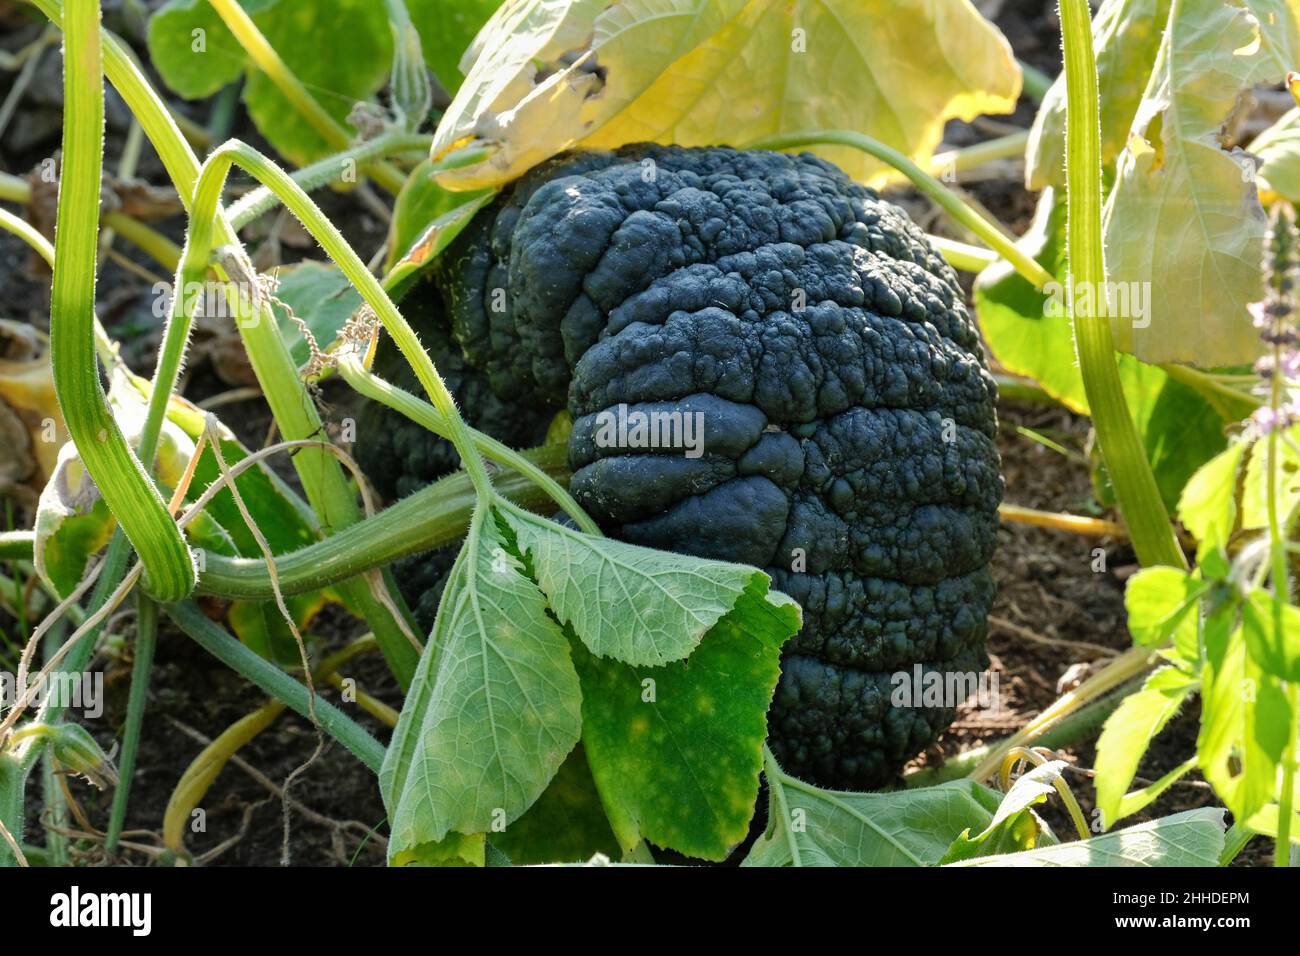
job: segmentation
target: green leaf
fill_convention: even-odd
[[[500,512],[516,535],[519,550],[527,555],[530,572],[560,622],[570,628],[594,655],[640,666],[657,666],[684,659],[698,646],[705,634],[734,609],[742,614],[741,594],[760,599],[767,593],[770,578],[751,567],[680,555],[587,535],[506,504]],[[768,612],[761,600],[751,600],[745,606],[760,608],[765,618]]]
[[[1235,441],[1224,451],[1201,467],[1187,484],[1179,500],[1178,517],[1199,543],[1198,557],[1225,546],[1234,529],[1237,515],[1236,499],[1239,472],[1248,444],[1242,441]]]
[[[767,830],[753,846],[743,866],[931,866],[939,862],[959,835],[971,831],[982,832],[989,827],[1000,802],[998,794],[970,780],[951,781],[937,786],[884,793],[857,793],[822,790],[785,774],[769,756],[768,763],[769,810]]]
[[[1093,19],[1093,44],[1096,57],[1101,121],[1101,157],[1103,165],[1109,166],[1124,147],[1145,86],[1154,64],[1172,0],[1104,0]],[[1066,99],[1063,73],[1050,88],[1041,105],[1035,120],[1026,152],[1026,180],[1031,190],[1064,186]]]
[[[374,0],[239,0],[274,49],[327,112],[343,122],[356,104],[377,92],[388,78],[392,55],[392,39],[383,4]],[[148,41],[151,60],[169,87],[189,100],[205,98],[248,72],[242,97],[257,128],[278,151],[298,166],[334,152],[267,77],[253,66],[239,44],[207,0],[170,0],[149,19]]]
[[[1268,508],[1268,479],[1270,456],[1269,442],[1256,442],[1250,446],[1241,490],[1240,513],[1240,527],[1244,530],[1266,529],[1269,525]],[[1277,444],[1276,481],[1277,508],[1279,515],[1287,515],[1300,506],[1300,444],[1300,427],[1290,427]]]
[[[417,30],[420,34],[425,61],[447,91],[455,95],[465,77],[460,68],[461,61],[478,32],[501,4],[499,0],[405,0],[408,11]]]
[[[1243,606],[1242,624],[1247,651],[1253,661],[1266,673],[1285,681],[1300,681],[1300,609],[1278,600],[1269,592],[1261,589],[1251,592]]]
[[[1169,640],[1179,628],[1190,626],[1195,639],[1196,617],[1193,611],[1199,598],[1207,589],[1207,585],[1181,569],[1163,566],[1142,569],[1128,581],[1125,594],[1125,604],[1128,615],[1128,626],[1135,642],[1142,646],[1155,646]]]
[[[1020,73],[1005,38],[967,2],[936,4],[931,0],[701,0],[542,0],[504,6],[482,31],[469,75],[438,129],[432,155],[439,156],[470,137],[483,137],[495,150],[487,162],[442,174],[443,181],[459,190],[501,185],[561,150],[576,145],[603,149],[643,140],[691,146],[744,142],[779,133],[820,128],[843,128],[865,132],[923,163],[934,153],[947,119],[1012,111],[1020,91]],[[861,180],[883,173],[882,165],[853,149],[830,147],[816,150]]]
[[[401,268],[398,278],[431,262],[468,225],[474,214],[496,196],[497,190],[480,190],[467,193],[450,191],[441,186],[434,177],[435,163],[426,159],[412,171],[396,199],[389,236],[389,250],[385,273],[391,273],[399,264]]]
[[[1265,0],[1225,3],[1220,0],[1182,0],[1166,26],[1157,65],[1139,108],[1128,145],[1117,161],[1116,181],[1105,208],[1106,256],[1111,280],[1159,290],[1150,300],[1149,323],[1141,327],[1121,316],[1112,321],[1117,347],[1149,362],[1184,362],[1207,367],[1249,364],[1258,355],[1262,345],[1246,314],[1246,306],[1260,297],[1259,265],[1266,222],[1256,191],[1254,169],[1248,158],[1223,149],[1223,129],[1240,106],[1240,91],[1281,78],[1294,64],[1296,22],[1289,5]]]
[[[1061,775],[1067,765],[1064,761],[1049,761],[1020,776],[1003,798],[992,820],[986,828],[976,836],[972,837],[968,828],[954,841],[941,861],[941,865],[975,858],[1015,852],[1034,848],[1043,827],[1031,808],[1045,802],[1055,791],[1054,783]]]
[[[1055,307],[1060,300],[1049,300],[1047,292],[1038,290],[1003,259],[983,271],[975,281],[974,298],[979,324],[996,359],[1009,371],[1035,379],[1051,396],[1084,415],[1089,411],[1075,352],[1073,334],[1065,309]],[[1040,199],[1032,225],[1017,245],[1053,275],[1062,276],[1066,271],[1066,204],[1064,192],[1048,188]]]
[[[383,765],[379,783],[391,823],[390,859],[424,843],[440,842],[450,833],[490,833],[520,818],[543,792],[579,739],[581,693],[565,635],[548,615],[542,593],[521,572],[492,521],[482,510],[475,513],[464,545],[448,577],[438,614]]]
[[[1222,809],[1203,808],[1184,812],[1084,841],[1069,842],[1007,855],[980,858],[952,864],[956,866],[1128,867],[1216,867],[1224,845],[1225,826]]]
[[[492,834],[493,845],[506,854],[514,865],[529,865],[585,861],[600,853],[614,859],[619,857],[620,849],[607,820],[583,749],[580,744],[568,757],[544,793],[520,819],[509,825],[504,832]]]
[[[1202,673],[1202,720],[1196,748],[1202,772],[1237,819],[1248,819],[1278,797],[1278,765],[1294,715],[1279,682],[1249,659],[1242,627],[1236,624],[1236,602],[1227,602],[1206,620],[1205,633],[1206,661]]]
[[[279,269],[276,277],[278,281],[273,308],[277,322],[295,363],[301,368],[310,359],[310,346],[300,326],[291,318],[290,313],[303,321],[322,352],[326,351],[335,340],[345,324],[362,305],[361,296],[335,265],[309,260]]]
[[[1194,678],[1174,667],[1164,667],[1154,672],[1146,681],[1141,690],[1126,697],[1107,720],[1097,744],[1096,769],[1097,808],[1101,811],[1103,824],[1109,829],[1122,818],[1121,803],[1136,774],[1140,762],[1151,743],[1178,711],[1186,699],[1199,686]]]
[[[746,836],[757,798],[767,713],[780,672],[780,647],[801,626],[798,606],[778,593],[763,597],[748,590],[741,595],[734,613],[719,620],[688,660],[659,667],[637,667],[592,656],[577,638],[571,641],[582,688],[583,745],[607,815],[621,846],[628,851],[641,839],[702,859],[721,860]]]
[[[1275,193],[1293,203],[1300,202],[1300,106],[1289,111],[1252,141],[1247,150],[1261,160],[1256,177],[1261,194]]]

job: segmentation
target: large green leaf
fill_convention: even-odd
[[[392,38],[383,4],[377,0],[239,0],[274,49],[319,102],[336,120],[345,120],[356,103],[376,93],[388,78],[392,55]],[[149,19],[148,40],[151,60],[169,87],[186,98],[203,99],[248,72],[243,98],[252,119],[269,142],[293,163],[302,165],[333,151],[270,81],[253,66],[239,44],[207,0],[170,0]]]
[[[584,534],[505,504],[500,512],[515,534],[519,550],[527,554],[530,572],[547,598],[548,604],[561,623],[569,627],[594,655],[634,665],[657,666],[686,658],[725,615],[757,607],[766,619],[768,606],[762,600],[739,601],[745,593],[758,600],[767,593],[770,578],[752,567],[688,557]]]
[[[1246,314],[1246,305],[1261,296],[1259,265],[1266,222],[1256,191],[1253,163],[1223,148],[1223,129],[1242,101],[1239,93],[1255,84],[1280,79],[1294,64],[1296,24],[1292,4],[1283,0],[1244,0],[1241,4],[1212,0],[1182,0],[1168,21],[1156,67],[1137,112],[1132,135],[1117,162],[1115,185],[1108,199],[1104,219],[1109,279],[1153,290],[1149,313],[1140,324],[1123,315],[1111,319],[1118,347],[1150,362],[1185,362],[1207,367],[1249,364],[1262,346]]]
[[[1020,88],[1020,74],[1007,42],[968,0],[627,0],[536,0],[504,5],[480,35],[476,60],[437,132],[434,156],[473,136],[495,148],[487,162],[442,175],[461,189],[500,185],[561,150],[578,144],[603,149],[645,140],[689,146],[744,142],[780,132],[830,127],[863,131],[925,162],[939,142],[946,119],[1013,110]],[[883,171],[881,166],[858,151],[833,146],[819,151],[863,180]]]
[[[767,712],[780,672],[780,647],[800,626],[799,608],[783,596],[759,596],[746,591],[739,599],[734,613],[719,620],[688,660],[657,667],[638,667],[592,656],[578,639],[571,642],[582,685],[583,745],[607,815],[622,848],[630,851],[641,838],[694,857],[720,861],[746,836],[758,793]]]
[[[856,793],[822,790],[787,775],[769,757],[766,774],[769,792],[768,827],[745,859],[744,866],[928,866],[938,864],[955,840],[965,832],[984,832],[992,822],[1000,802],[998,794],[970,780],[953,781],[932,787],[885,793]]]
[[[1224,847],[1225,827],[1222,809],[1203,808],[1184,812],[1084,841],[1068,842],[1012,854],[974,859],[953,864],[957,866],[1066,867],[1216,867]]]
[[[579,739],[581,693],[565,635],[547,614],[543,596],[512,558],[492,519],[475,514],[465,543],[449,575],[438,614],[384,762],[379,782],[391,824],[390,859],[424,844],[441,842],[450,833],[470,834],[492,832],[520,818],[546,788]]]
[[[1165,667],[1154,672],[1140,690],[1127,696],[1106,722],[1098,742],[1095,768],[1097,775],[1097,807],[1101,812],[1104,825],[1109,828],[1121,818],[1121,803],[1151,742],[1163,729],[1198,685],[1193,677],[1174,667]]]
[[[1101,125],[1101,157],[1104,165],[1110,165],[1126,145],[1130,128],[1156,57],[1172,0],[1104,0],[1093,19],[1093,44],[1096,57]],[[1063,73],[1048,91],[1036,116],[1026,154],[1026,180],[1031,190],[1064,186],[1066,101],[1065,79]]]

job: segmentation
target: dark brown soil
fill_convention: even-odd
[[[1127,543],[1005,524],[994,568],[1000,588],[991,630],[990,652],[1000,688],[1000,712],[965,711],[924,762],[933,764],[964,749],[1006,736],[1058,697],[1058,682],[1073,668],[1101,663],[1131,643],[1123,622],[1123,581],[1136,565]],[[330,746],[293,780],[287,843],[280,787],[313,756],[318,741],[307,722],[288,714],[239,752],[248,769],[227,765],[201,803],[207,830],[187,833],[185,858],[214,864],[277,865],[286,860],[294,865],[373,865],[383,862],[382,807],[373,776],[337,746]],[[173,859],[159,851],[164,810],[182,772],[209,740],[265,703],[261,696],[164,621],[128,816],[129,848],[109,862],[94,836],[73,840],[73,858],[81,862],[144,865]],[[1001,441],[1009,502],[1047,510],[1099,515],[1084,459],[1089,423],[1055,406],[1003,403]],[[150,369],[160,333],[150,294],[151,277],[112,260],[100,275],[101,316],[123,343],[133,368]],[[1059,69],[1059,39],[1054,3],[1043,0],[985,0],[1021,58],[1052,75]],[[46,77],[22,108],[22,135],[17,149],[0,140],[0,170],[23,175],[58,147],[58,55],[51,50],[53,83]],[[0,317],[48,326],[48,276],[18,241],[0,232]],[[133,633],[131,615],[116,618],[109,648],[95,666],[105,668],[110,707],[93,730],[110,747],[124,719]],[[1025,230],[1035,199],[1023,190],[1020,165],[1011,163],[1004,177],[970,184],[970,193],[1015,232]],[[365,257],[383,241],[384,227],[352,197],[326,194],[326,208]],[[1141,773],[1152,780],[1183,760],[1194,749],[1197,713],[1189,709],[1156,742]],[[186,395],[205,400],[232,387],[230,369],[219,362],[216,346],[200,344],[187,372]],[[226,406],[221,415],[251,447],[263,445],[270,420],[260,400]],[[349,674],[360,688],[397,707],[401,698],[379,657],[360,659]],[[1173,788],[1139,819],[1213,803],[1208,786],[1191,779]],[[359,635],[362,625],[329,608],[313,626],[322,653]],[[1092,806],[1090,742],[1063,752],[1075,769],[1068,779],[1088,812]],[[69,787],[92,829],[104,827],[111,797],[74,780]],[[0,0],[3,48],[15,50],[38,32],[16,17],[14,4]],[[985,127],[953,123],[946,141],[959,146],[998,133]],[[283,262],[310,253],[290,226],[278,251]],[[148,148],[139,174],[156,184],[166,181]],[[1026,437],[1017,427],[1046,435],[1073,453],[1068,457]],[[125,125],[110,107],[110,151],[120,144]],[[127,258],[145,271],[158,268],[123,242],[118,245]],[[1060,834],[1069,833],[1067,818],[1054,806],[1045,815]],[[1027,100],[1007,122],[1026,127],[1034,114]],[[1258,841],[1243,854],[1240,862],[1257,862],[1264,852]],[[351,705],[350,710],[384,740],[385,730]],[[179,240],[180,221],[174,219],[157,225]],[[0,612],[0,628],[12,636],[16,623]],[[207,104],[185,107],[203,123]],[[12,76],[0,72],[0,100]],[[239,136],[256,139],[252,129],[238,129]],[[924,215],[925,205],[908,203]]]

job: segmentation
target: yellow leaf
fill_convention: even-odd
[[[467,80],[440,125],[432,151],[438,158],[467,140],[490,147],[486,160],[439,173],[439,182],[458,190],[499,186],[556,153],[574,147],[611,148],[640,140],[691,146],[746,143],[772,134],[819,128],[848,128],[864,132],[924,162],[933,154],[947,119],[1013,110],[1020,91],[1020,72],[1005,38],[965,0],[601,0],[534,0],[506,4],[478,38]],[[862,181],[872,180],[884,171],[876,161],[842,146],[816,150]]]

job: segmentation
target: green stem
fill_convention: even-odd
[[[34,547],[34,531],[14,531],[12,532],[0,532],[0,560],[15,560],[29,562],[33,561]]]
[[[131,682],[119,764],[119,782],[114,794],[105,841],[105,848],[109,855],[114,855],[124,824],[147,701],[157,638],[158,605],[142,593],[138,593],[137,598],[136,636]]]
[[[936,235],[927,235],[928,240],[955,270],[977,274],[998,261],[998,256],[992,251]]]
[[[152,591],[165,601],[181,600],[192,590],[196,574],[189,548],[155,486],[129,446],[105,400],[95,355],[93,327],[98,225],[102,167],[103,94],[98,0],[77,4],[65,19],[63,167],[59,190],[54,271],[51,298],[51,355],[56,392],[70,433],[85,466],[140,557]]]
[[[251,364],[282,435],[289,440],[310,438],[322,432],[323,423],[268,309],[254,314],[239,312],[237,324]],[[119,40],[104,31],[104,67],[108,77],[140,123],[187,207],[191,203],[200,167],[195,154],[177,126],[176,118],[149,84],[134,59]],[[293,462],[308,499],[326,534],[361,519],[352,488],[337,461],[327,453],[310,447],[294,456]],[[405,689],[412,678],[418,659],[403,630],[384,603],[374,598],[366,581],[348,581],[339,588],[348,605],[362,615],[376,637],[399,684]],[[62,25],[64,15],[63,0],[30,0],[56,25]],[[216,223],[219,244],[237,246],[239,240],[223,214]],[[111,593],[122,574],[120,570],[105,594]]]
[[[430,136],[395,131],[387,133],[320,160],[293,172],[290,177],[303,189],[309,192],[343,180],[352,163],[362,164],[369,160],[384,156],[411,151],[427,152],[432,141]],[[227,207],[227,217],[233,229],[239,230],[279,204],[280,200],[273,191],[261,185]]]
[[[1099,444],[1138,558],[1143,565],[1164,564],[1186,569],[1187,562],[1167,515],[1159,490],[1126,402],[1120,381],[1108,317],[1076,314],[1070,306],[1080,368]],[[1106,276],[1101,222],[1102,208],[1100,141],[1097,78],[1087,0],[1060,0],[1067,89],[1068,244],[1071,279],[1074,288],[1103,289]]]
[[[447,476],[396,503],[383,512],[296,551],[277,556],[276,565],[280,587],[285,595],[311,592],[407,556],[455,543],[464,537],[478,497],[464,472]],[[275,595],[265,562],[249,558],[233,558],[208,554],[199,584],[199,592],[233,600],[268,600]],[[543,508],[550,499],[530,478],[508,473],[497,478],[497,493],[526,508]],[[565,451],[561,446],[546,446],[526,454],[557,483],[568,480]]]
[[[285,63],[237,0],[209,0],[212,6],[255,64],[274,84],[299,113],[326,142],[336,149],[347,149],[352,138],[348,130],[321,105]],[[401,171],[387,164],[377,163],[368,170],[374,181],[391,193],[396,194],[403,186],[405,178]]]
[[[402,389],[392,385],[365,369],[355,354],[344,354],[339,357],[339,370],[343,379],[363,396],[394,409],[415,423],[447,439],[450,433],[449,423],[438,410]],[[521,453],[477,430],[471,430],[474,446],[487,458],[516,471],[536,484],[574,520],[583,532],[602,537],[600,528],[571,496],[566,488]]]
[[[25,819],[24,811],[26,782],[31,769],[28,763],[4,752],[0,752],[0,823],[12,836],[14,840],[21,843]],[[0,837],[0,867],[13,866],[18,863],[6,841]]]
[[[469,429],[459,414],[453,398],[416,335],[377,280],[307,193],[273,162],[249,145],[233,140],[216,149],[205,162],[194,193],[193,220],[185,262],[206,267],[212,244],[213,224],[225,179],[231,167],[235,164],[276,193],[360,293],[398,346],[434,405],[448,422],[448,435],[482,500],[491,499],[491,483],[484,464],[474,446]]]
[[[966,227],[1005,259],[1036,288],[1040,289],[1053,280],[1051,274],[1024,252],[994,224],[968,205],[963,200],[901,152],[863,134],[847,130],[824,129],[781,134],[764,138],[749,144],[747,148],[758,149],[785,150],[823,144],[840,145],[858,149],[891,166],[906,176],[920,192],[928,197],[960,224]]]
[[[985,141],[966,147],[935,154],[929,164],[930,172],[938,177],[948,172],[955,173],[966,171],[997,160],[1023,156],[1029,139],[1030,132],[1026,130]]]
[[[306,687],[277,667],[247,648],[212,621],[193,603],[186,601],[167,607],[168,616],[189,636],[220,661],[246,678],[273,698],[282,702],[301,715],[310,719],[313,709],[320,728],[340,743],[369,769],[378,774],[383,763],[384,747],[364,729],[318,695],[313,702]]]

